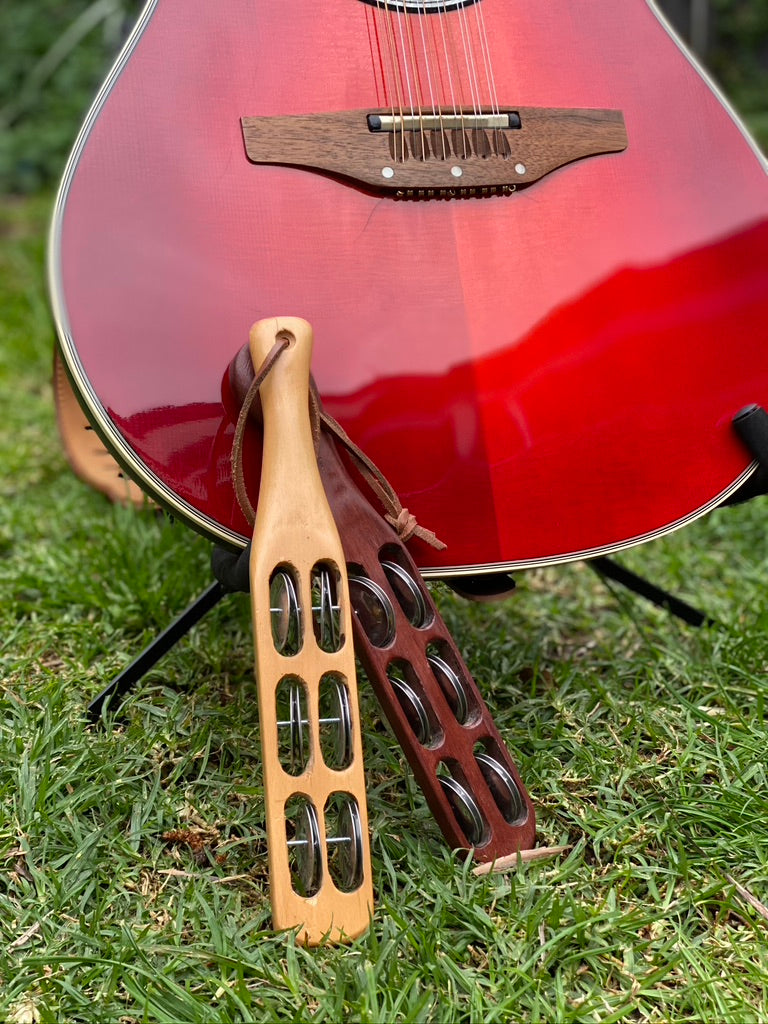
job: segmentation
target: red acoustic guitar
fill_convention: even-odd
[[[752,467],[731,429],[731,418],[747,403],[768,404],[768,183],[765,166],[731,112],[646,0],[622,0],[622,4],[490,0],[152,0],[89,114],[66,171],[53,222],[49,275],[63,356],[92,422],[129,473],[156,499],[216,541],[242,546],[250,532],[234,497],[229,466],[234,420],[226,370],[255,320],[280,313],[305,317],[315,328],[314,373],[327,409],[386,474],[412,513],[447,543],[445,552],[414,545],[416,561],[428,575],[518,567],[602,554],[670,531],[715,506],[743,482]],[[258,493],[258,462],[248,457],[250,493]]]

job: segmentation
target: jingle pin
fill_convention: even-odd
[[[319,695],[320,715],[318,719],[321,752],[325,763],[329,768],[339,770],[349,765],[353,755],[353,719],[349,690],[343,681],[333,673],[327,673],[320,680]],[[288,773],[295,776],[301,775],[307,769],[310,744],[309,730],[310,719],[306,711],[306,687],[297,677],[288,676],[281,680],[276,692],[276,705],[278,716],[287,704],[288,718],[277,718],[278,744],[281,765]],[[282,738],[286,731],[288,735],[287,751]],[[328,726],[337,726],[331,731]]]
[[[301,648],[303,640],[302,632],[303,628],[297,583],[291,571],[285,567],[279,567],[272,575],[270,587],[270,607],[273,639],[277,650],[284,655],[296,654]],[[330,566],[319,564],[313,568],[311,576],[312,612],[313,626],[318,645],[322,651],[330,652],[339,651],[343,638],[341,627],[341,608],[337,594],[338,590],[336,577]]]

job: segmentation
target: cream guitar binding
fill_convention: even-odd
[[[368,928],[373,906],[367,814],[350,605],[343,549],[319,474],[313,444],[308,403],[312,332],[305,320],[283,317],[260,321],[251,329],[250,352],[255,367],[260,367],[278,343],[285,347],[260,386],[264,432],[261,479],[250,561],[250,575],[266,809],[273,922],[277,929],[297,928],[300,943],[352,940]]]

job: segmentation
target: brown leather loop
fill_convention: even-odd
[[[432,532],[419,525],[415,517],[403,507],[395,490],[378,468],[351,439],[337,421],[324,410],[315,382],[310,379],[310,416],[316,452],[319,446],[320,432],[323,428],[342,444],[351,457],[361,475],[384,509],[384,518],[404,542],[415,536],[439,551],[447,546]],[[242,462],[243,442],[246,424],[252,412],[259,388],[287,343],[278,341],[265,359],[258,372],[245,391],[236,426],[232,450],[232,476],[236,497],[246,520],[252,525],[255,520],[255,511],[247,493]],[[230,365],[230,376],[235,394],[242,393],[245,386],[246,365],[241,350]]]
[[[280,338],[275,343],[262,364],[258,372],[252,380],[244,397],[236,425],[231,454],[231,461],[233,485],[239,505],[250,526],[255,523],[255,512],[248,495],[244,477],[242,457],[243,441],[247,420],[260,387],[281,353],[290,343],[284,338]]]

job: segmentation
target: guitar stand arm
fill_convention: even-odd
[[[768,493],[768,412],[761,406],[754,404],[741,409],[733,419],[733,427],[736,434],[757,463],[757,469],[750,477],[724,504],[728,506],[742,503],[755,497]]]
[[[768,493],[768,413],[763,406],[752,404],[741,409],[734,417],[732,423],[734,431],[757,464],[756,471],[723,503],[722,508],[744,503],[755,497]],[[597,557],[587,563],[601,576],[619,583],[638,595],[665,609],[692,626],[719,625],[715,619],[606,557]]]

